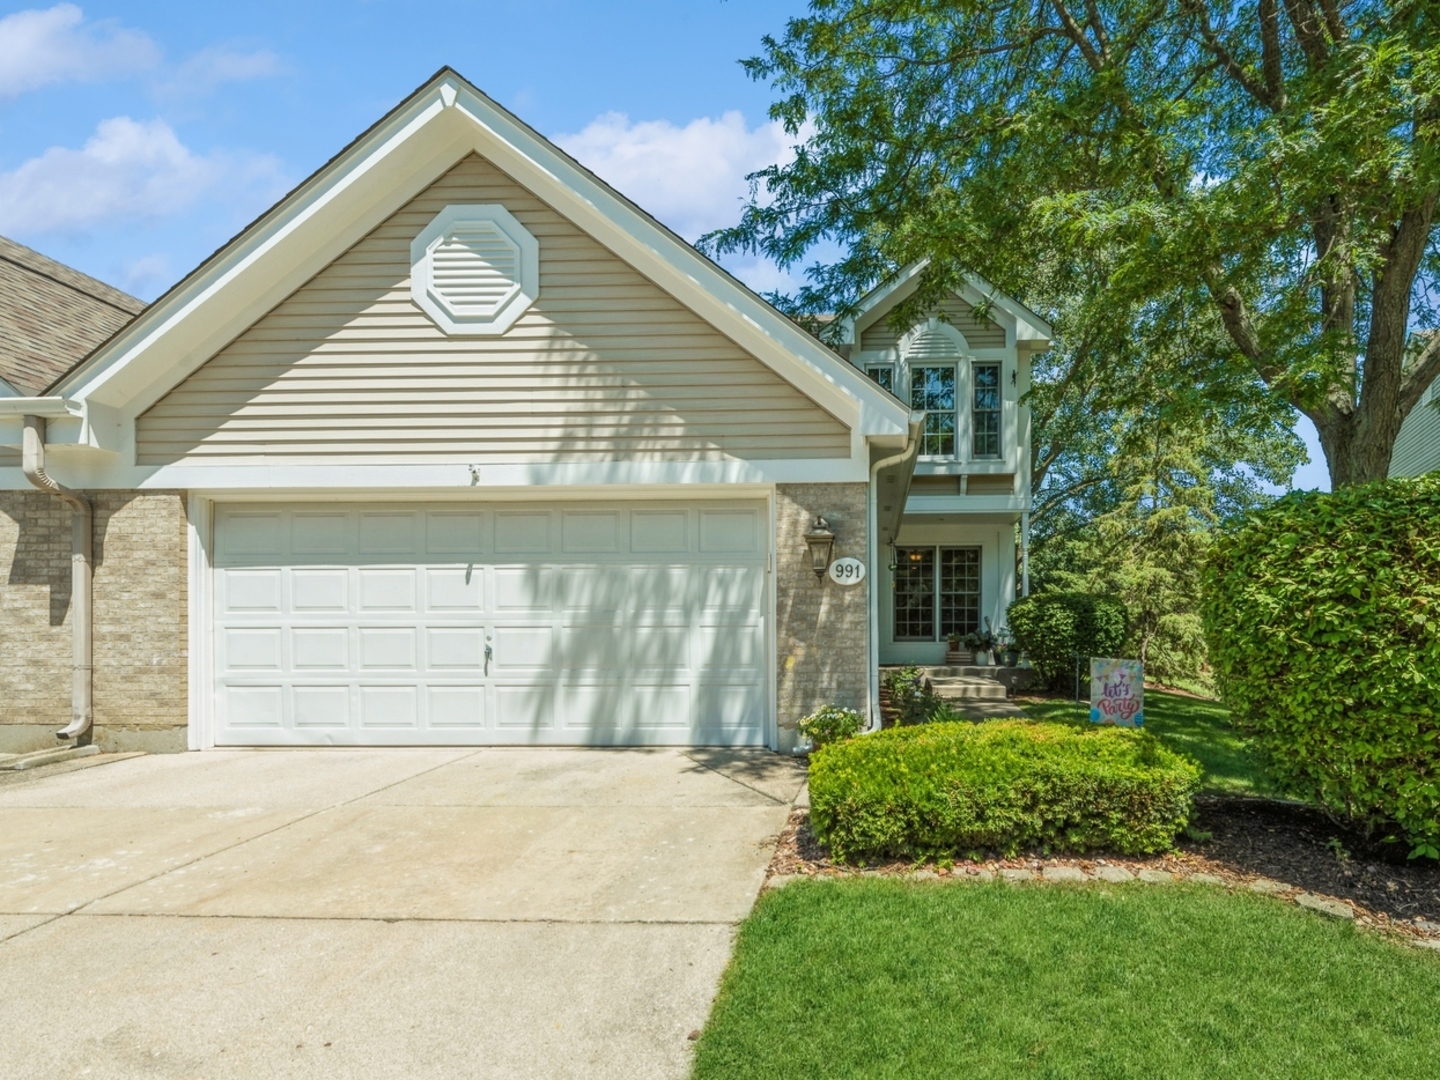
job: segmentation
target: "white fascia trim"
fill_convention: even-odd
[[[469,152],[481,153],[862,435],[904,436],[907,411],[855,369],[750,293],[703,256],[652,223],[561,154],[451,75],[430,85],[227,250],[209,268],[148,309],[58,388],[79,399],[94,399],[117,410],[123,421],[104,446],[133,461],[133,419],[240,333]]]
[[[95,398],[121,409],[132,419],[286,296],[406,202],[469,149],[457,139],[436,140],[428,155],[413,144],[445,111],[441,93],[418,94],[411,107],[399,112],[261,222],[251,233],[235,241],[209,268],[145,311],[83,367],[58,386],[78,398]]]
[[[863,435],[905,435],[909,413],[855,368],[733,280],[706,257],[650,222],[549,144],[536,137],[457,80],[455,109],[468,117],[483,135],[475,149],[733,340]]]
[[[839,459],[726,460],[698,462],[651,461],[576,463],[489,463],[476,465],[473,474],[469,464],[292,464],[129,466],[77,456],[57,462],[56,477],[63,483],[83,489],[133,490],[264,491],[272,492],[326,490],[361,492],[375,490],[444,492],[499,488],[523,492],[561,488],[602,490],[627,485],[704,485],[865,482],[868,474],[868,454]],[[19,468],[0,469],[0,489],[25,489],[29,486]]]
[[[81,417],[83,413],[83,403],[56,396],[34,397],[17,396],[0,397],[0,417],[12,418],[32,415],[53,418]]]
[[[998,290],[979,275],[967,274],[967,283],[959,290],[964,299],[973,306],[987,302],[1002,314],[1016,342],[1025,341],[1039,342],[1047,345],[1053,340],[1054,332],[1050,324],[1021,304]],[[920,275],[930,263],[925,259],[911,264],[866,295],[857,306],[857,314],[843,323],[842,340],[850,344],[858,344],[859,335],[916,287]]]
[[[904,512],[905,516],[920,514],[942,514],[946,515],[972,513],[983,514],[1006,513],[1018,514],[1030,510],[1028,499],[1020,495],[957,495],[923,496],[911,494],[907,501]]]

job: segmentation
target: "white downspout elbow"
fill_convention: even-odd
[[[35,415],[25,415],[24,422],[22,468],[25,476],[36,488],[60,498],[72,507],[72,658],[71,723],[57,733],[58,738],[78,741],[89,732],[93,721],[93,552],[92,548],[93,512],[91,503],[84,495],[66,488],[48,475],[45,469],[46,419]]]

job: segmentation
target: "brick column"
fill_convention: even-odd
[[[849,556],[867,560],[867,484],[861,483],[777,484],[776,499],[775,575],[779,749],[786,753],[798,743],[796,726],[802,717],[827,703],[866,711],[868,686],[868,596],[875,568],[867,566],[867,580],[856,586],[839,586],[825,577],[816,579],[804,537],[817,513],[825,517],[837,538],[831,559]]]

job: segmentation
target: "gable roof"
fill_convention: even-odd
[[[479,153],[860,434],[904,442],[909,411],[865,376],[722,269],[449,68],[445,68],[185,278],[82,363],[51,385],[49,392],[77,398],[130,421],[468,153]]]
[[[4,394],[6,386],[21,394],[35,394],[73,367],[94,348],[132,320],[146,305],[140,300],[13,241],[0,236],[0,394]]]
[[[958,291],[970,305],[987,304],[1007,329],[1014,329],[1014,342],[1031,341],[1047,345],[1053,340],[1054,332],[1051,324],[1024,305],[999,291],[987,281],[975,274],[966,274],[966,284]],[[858,345],[860,332],[884,317],[890,310],[918,287],[922,275],[929,265],[929,259],[923,259],[904,267],[865,295],[857,306],[856,314],[846,321],[842,334],[844,343]]]

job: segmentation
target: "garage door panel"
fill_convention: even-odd
[[[501,613],[550,612],[554,605],[554,569],[547,566],[501,566],[494,569],[495,593],[495,610]]]
[[[237,671],[280,671],[282,662],[282,628],[276,627],[244,627],[227,629],[222,637],[220,663],[222,670]]]
[[[431,555],[444,556],[459,555],[475,557],[487,551],[485,540],[485,514],[479,511],[432,510],[425,514],[426,552]]]
[[[552,514],[548,511],[497,511],[495,522],[495,551],[499,554],[550,555]]]
[[[392,512],[375,512],[363,511],[358,514],[359,534],[358,551],[363,555],[399,555],[411,557],[417,554],[417,513],[412,511]]]
[[[282,600],[282,572],[277,569],[259,569],[255,570],[235,570],[225,577],[225,594],[219,598],[221,610],[231,612],[263,612],[280,613]]]
[[[358,571],[359,585],[359,607],[361,611],[415,611],[416,588],[415,583],[416,572],[412,569],[387,569],[363,568]]]
[[[296,612],[346,613],[350,606],[349,595],[350,573],[347,569],[292,568],[288,571],[291,590],[291,609]]]
[[[237,729],[281,729],[283,720],[283,688],[277,685],[261,686],[232,686],[223,688],[220,702],[222,724]]]
[[[555,710],[558,688],[552,682],[542,684],[500,685],[495,688],[497,730],[516,732],[526,731],[541,734],[551,732],[555,726]]]
[[[620,552],[622,542],[622,514],[617,510],[562,511],[562,552],[566,554],[598,554]]]
[[[561,626],[560,666],[564,671],[618,670],[625,666],[627,653],[625,634],[620,633],[617,624],[594,625],[582,624]]]
[[[362,685],[358,688],[360,703],[360,718],[362,728],[414,728],[418,726],[418,687],[414,685]]]
[[[291,652],[293,668],[298,672],[317,671],[347,671],[351,669],[350,650],[350,631],[343,627],[296,627],[291,630]]]
[[[351,693],[349,684],[326,686],[295,686],[292,690],[292,698],[295,727],[303,729],[324,729],[341,730],[348,729],[351,710]]]
[[[292,519],[290,554],[300,556],[344,556],[353,552],[351,515],[344,512],[295,512]]]
[[[417,629],[413,627],[361,627],[358,634],[359,648],[359,667],[364,671],[381,670],[415,671],[417,667]]]
[[[428,686],[427,693],[429,727],[433,729],[457,729],[477,732],[485,730],[485,692],[481,686]]]
[[[656,686],[638,685],[632,688],[633,708],[633,722],[636,728],[654,731],[669,730],[677,733],[688,732],[692,726],[691,707],[691,689],[689,685],[664,685]]]
[[[484,664],[484,627],[432,627],[426,628],[427,666],[430,670],[460,671],[483,674]]]
[[[484,605],[483,570],[469,566],[465,567],[434,567],[423,569],[427,610],[432,612],[481,611]]]
[[[214,548],[216,707],[220,745],[623,744],[763,744],[768,721],[766,512],[762,504],[667,504],[482,507],[379,505],[216,508]]]

